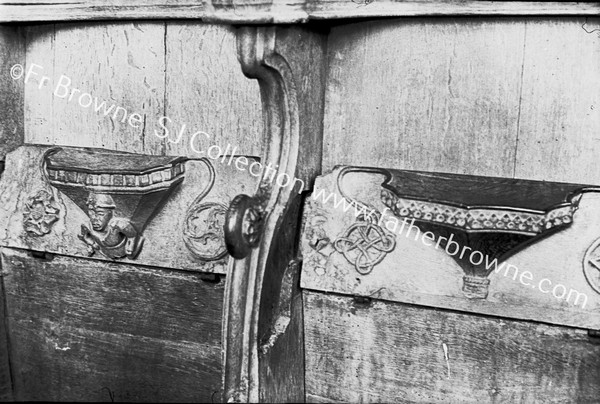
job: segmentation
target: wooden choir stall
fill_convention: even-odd
[[[331,0],[307,1],[197,0],[67,1],[0,2],[0,401],[265,402],[417,402],[421,403],[600,402],[600,163],[600,2]]]

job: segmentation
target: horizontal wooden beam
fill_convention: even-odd
[[[224,2],[216,0],[134,0],[120,4],[107,0],[80,1],[76,0],[31,0],[19,3],[14,0],[0,2],[0,22],[23,22],[134,19],[199,19],[209,22],[234,23],[300,23],[312,20],[382,17],[425,16],[512,15],[598,15],[600,11],[600,2],[491,1],[423,0],[417,1],[381,0],[262,0],[235,0]]]

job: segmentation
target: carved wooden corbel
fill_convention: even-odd
[[[270,172],[265,170],[254,195],[238,195],[230,206],[226,217],[225,234],[228,251],[236,260],[231,259],[227,279],[224,313],[224,399],[229,402],[288,401],[304,401],[304,378],[301,306],[300,298],[290,298],[293,292],[281,294],[283,279],[297,279],[292,272],[299,270],[299,265],[288,266],[296,257],[296,231],[299,222],[300,182],[309,186],[320,169],[322,120],[324,36],[305,28],[257,27],[243,27],[238,30],[238,56],[245,76],[259,80],[264,120],[264,151],[261,164],[275,168],[277,174],[300,180],[281,186],[279,181],[274,181]],[[282,322],[282,313],[289,313],[289,319]],[[290,286],[298,291],[298,283]]]
[[[337,192],[354,205],[363,209],[369,215],[360,215],[332,244],[337,252],[341,253],[361,275],[366,275],[394,249],[394,236],[381,226],[382,214],[379,210],[389,212],[403,221],[406,227],[416,224],[421,232],[430,232],[442,248],[447,248],[448,243],[461,248],[464,252],[450,255],[464,271],[463,282],[463,291],[466,297],[474,299],[483,299],[487,298],[490,281],[488,277],[494,268],[486,264],[494,260],[501,262],[532,243],[570,225],[578,205],[582,190],[588,189],[586,185],[557,183],[437,173],[430,173],[374,168],[344,167],[340,171],[337,181]],[[343,184],[352,174],[377,174],[385,177],[378,194],[380,201],[369,200],[369,204],[348,195]],[[489,259],[473,265],[470,259],[469,250]],[[378,210],[371,206],[374,202],[379,204]]]
[[[364,167],[338,166],[331,173],[317,178],[313,198],[308,198],[304,211],[302,246],[303,262],[301,285],[305,289],[405,303],[521,319],[531,319],[596,330],[600,323],[600,240],[597,233],[600,220],[600,188],[590,185]]]
[[[117,259],[126,257],[135,259],[142,249],[144,241],[143,232],[148,222],[183,178],[184,168],[184,158],[136,155],[125,153],[85,150],[53,148],[45,153],[42,160],[42,172],[47,182],[57,188],[72,200],[89,218],[89,223],[82,223],[79,237],[87,246],[90,255],[100,252],[107,257]]]
[[[387,178],[380,195],[382,203],[395,215],[402,219],[414,220],[423,231],[429,231],[443,241],[439,244],[445,248],[450,239],[468,251],[477,251],[491,260],[497,259],[500,263],[527,246],[571,224],[580,199],[582,189],[586,189],[586,185],[555,183],[487,177],[464,176],[451,174],[425,173],[395,170],[383,170]],[[488,277],[493,269],[482,262],[476,265],[471,262],[469,256],[461,254],[451,255],[466,273],[463,279],[463,290],[467,298],[487,298],[490,281]]]

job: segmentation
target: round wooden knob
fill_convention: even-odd
[[[258,204],[255,199],[247,195],[241,194],[235,197],[230,206],[227,212],[225,223],[225,240],[228,252],[232,256],[237,259],[245,258],[258,243],[262,230],[262,215]]]

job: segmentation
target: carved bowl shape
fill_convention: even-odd
[[[51,148],[43,157],[42,170],[47,181],[67,196],[81,209],[89,215],[92,208],[109,209],[111,219],[118,220],[116,224],[124,228],[131,225],[139,235],[184,177],[186,159],[182,157],[154,156],[87,148]],[[90,223],[95,230],[103,229],[109,220],[96,212]]]
[[[585,185],[452,174],[394,170],[381,170],[386,179],[382,186],[380,197],[382,202],[394,215],[414,222],[422,232],[431,231],[440,243],[462,268],[468,277],[487,277],[493,268],[489,263],[496,259],[500,262],[530,244],[570,225],[582,193],[599,189]],[[475,260],[470,254],[475,251],[481,252],[475,254]]]

